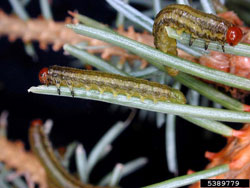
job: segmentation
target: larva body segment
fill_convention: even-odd
[[[120,75],[113,74],[97,71],[82,70],[73,68],[56,66],[50,66],[52,67],[42,69],[39,74],[39,78],[41,83],[49,85],[56,85],[60,92],[60,86],[65,86],[70,88],[72,95],[74,95],[73,88],[75,87],[80,88],[84,88],[88,90],[97,90],[101,92],[99,93],[108,92],[113,93],[114,97],[119,94],[127,96],[128,98],[133,97],[139,97],[142,101],[145,99],[149,99],[155,102],[160,101],[164,101],[183,104],[187,102],[183,94],[178,90],[171,88],[166,85],[161,84],[154,82],[137,78],[120,76]]]
[[[218,41],[222,46],[224,52],[224,43],[228,43],[231,45],[235,45],[241,40],[242,36],[242,32],[239,28],[235,26],[230,22],[214,15],[205,13],[188,6],[179,4],[174,4],[166,7],[160,11],[156,17],[154,24],[153,30],[153,34],[155,38],[155,46],[162,51],[164,51],[164,43],[160,39],[164,37],[165,33],[158,32],[163,30],[162,27],[168,26],[175,29],[180,33],[185,32],[191,34],[190,45],[191,46],[194,39],[201,38],[205,40],[205,48],[206,50],[210,41]]]

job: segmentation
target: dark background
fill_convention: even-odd
[[[40,50],[37,42],[33,43],[39,60],[35,61],[25,53],[23,42],[20,39],[11,44],[7,38],[2,36],[0,39],[0,82],[2,85],[0,92],[0,112],[4,110],[9,111],[9,119],[8,135],[11,140],[23,140],[26,144],[27,149],[29,149],[27,135],[30,122],[37,117],[43,120],[50,118],[54,121],[54,126],[50,137],[54,147],[60,147],[65,146],[73,141],[78,141],[82,143],[86,149],[88,153],[95,144],[101,137],[113,124],[119,120],[125,120],[129,114],[130,109],[119,108],[116,110],[112,110],[111,105],[106,103],[88,100],[84,100],[73,98],[39,95],[26,92],[29,87],[39,85],[38,73],[41,68],[56,64],[61,65],[69,66],[74,58],[63,55],[63,51],[55,52],[51,50],[51,45],[47,51]],[[156,120],[149,120],[149,117],[144,120],[139,120],[138,113],[131,125],[118,138],[113,144],[113,150],[108,156],[97,165],[92,174],[91,179],[92,184],[96,182],[107,173],[111,171],[117,162],[124,163],[138,157],[144,156],[148,158],[149,162],[145,167],[125,178],[121,181],[120,185],[124,187],[136,187],[143,186],[165,180],[175,176],[168,171],[166,162],[165,151],[165,126],[159,129],[156,126]],[[185,175],[188,169],[196,170],[202,170],[208,162],[204,157],[204,152],[208,150],[216,152],[220,150],[225,144],[225,139],[220,136],[210,133],[177,117],[177,152],[180,175]],[[57,0],[53,0],[52,9],[55,21],[61,21],[65,19],[68,10],[77,10],[81,13],[111,26],[115,19],[116,13],[104,0],[87,1]],[[31,17],[35,18],[40,15],[40,10],[38,1],[31,1],[26,8]],[[0,8],[9,13],[12,11],[8,1],[0,1]],[[146,7],[136,6],[138,9],[142,10]]]

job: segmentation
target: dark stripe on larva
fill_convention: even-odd
[[[126,95],[128,98],[133,97],[138,97],[142,100],[147,99],[153,100],[154,102],[161,101],[165,101],[184,104],[186,100],[183,94],[178,90],[171,88],[166,85],[160,84],[156,82],[130,77],[126,77],[114,74],[107,73],[98,71],[93,71],[83,70],[66,67],[54,66],[48,68],[48,73],[47,77],[49,85],[56,85],[59,89],[61,85],[69,87],[73,91],[73,87],[80,88],[91,89],[100,91],[101,93],[106,92],[110,92],[114,94],[115,97],[118,94]]]

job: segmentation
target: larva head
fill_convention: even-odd
[[[39,73],[39,79],[41,84],[46,84],[47,86],[48,82],[48,68],[46,67],[42,69],[41,69]]]
[[[36,119],[31,122],[31,126],[42,126],[43,124],[42,120],[40,119]]]
[[[243,33],[241,29],[239,27],[233,26],[234,27],[230,27],[227,32],[226,36],[226,40],[229,45],[234,46],[238,44],[242,38],[243,37]]]

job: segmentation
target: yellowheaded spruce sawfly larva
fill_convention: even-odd
[[[45,132],[44,133],[43,125],[42,121],[39,119],[37,119],[32,121],[29,131],[29,139],[32,151],[40,161],[46,171],[48,187],[51,188],[106,188],[114,188],[116,187],[104,186],[96,186],[89,184],[83,183],[68,173],[66,169],[64,169],[62,165],[55,155],[53,149]]]
[[[39,74],[39,79],[42,84],[51,85],[55,85],[58,90],[58,94],[60,94],[60,86],[65,86],[69,88],[71,92],[72,96],[74,96],[73,88],[84,88],[87,90],[97,90],[101,92],[99,93],[108,92],[113,93],[114,97],[119,94],[127,96],[128,98],[133,97],[139,97],[142,101],[145,99],[149,99],[155,102],[164,101],[182,104],[186,103],[186,99],[182,92],[176,89],[171,88],[165,85],[159,83],[137,78],[129,77],[97,71],[84,70],[66,67],[56,66],[57,65],[46,68],[42,68]]]
[[[159,12],[155,19],[154,25],[153,29],[154,41],[156,48],[166,53],[177,55],[176,46],[176,40],[169,38],[165,29],[165,25],[177,30],[177,34],[181,34],[183,31],[191,35],[189,45],[191,46],[195,38],[200,38],[205,40],[205,49],[207,49],[210,41],[216,41],[220,43],[224,53],[224,44],[227,43],[232,46],[237,45],[242,38],[243,34],[240,28],[234,25],[230,22],[222,18],[216,16],[212,14],[208,14],[192,8],[192,7],[185,5],[177,4],[173,4],[166,7]]]

